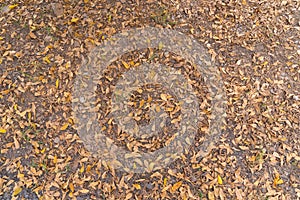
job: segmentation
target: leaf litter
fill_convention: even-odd
[[[24,2],[4,1],[0,2],[0,117],[0,197],[6,199],[296,199],[300,198],[299,184],[300,164],[299,124],[300,108],[299,61],[300,43],[300,10],[298,1],[190,1],[102,1],[76,1],[28,1]],[[143,174],[121,173],[100,162],[87,151],[76,132],[72,117],[71,102],[72,85],[79,67],[90,51],[117,32],[127,29],[146,26],[153,26],[173,29],[192,36],[205,45],[220,71],[226,88],[228,109],[226,130],[220,140],[207,156],[201,159],[198,152],[209,129],[210,105],[209,95],[202,77],[191,66],[178,56],[161,51],[163,44],[157,49],[148,49],[126,55],[108,67],[107,79],[99,83],[99,123],[105,125],[108,137],[112,137],[116,144],[147,151],[162,147],[171,138],[172,129],[176,128],[176,120],[168,125],[169,133],[147,141],[136,140],[116,131],[112,120],[103,118],[109,109],[109,96],[118,75],[133,67],[138,67],[141,62],[159,61],[170,65],[190,79],[201,103],[201,121],[192,148],[180,158],[166,168]],[[131,107],[136,121],[147,124],[147,106],[153,102],[161,106],[154,108],[167,110],[170,118],[177,119],[180,114],[180,108],[171,94],[154,85],[138,89],[132,96]]]

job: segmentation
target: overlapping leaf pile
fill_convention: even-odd
[[[15,1],[1,1],[0,6],[0,193],[0,199],[179,199],[300,199],[300,131],[300,23],[300,1],[252,1],[248,0],[222,1],[137,1],[95,1],[87,0],[41,1],[30,0],[21,2]],[[168,63],[172,59],[173,64],[181,67],[182,72],[192,79],[199,99],[205,102],[202,106],[203,119],[191,150],[167,168],[144,174],[122,173],[102,164],[86,150],[74,127],[71,105],[73,83],[78,69],[93,47],[97,46],[115,33],[129,28],[151,26],[173,29],[194,37],[206,47],[220,71],[226,88],[227,100],[227,126],[221,139],[208,155],[203,158],[197,152],[203,141],[201,135],[207,133],[210,111],[208,94],[200,75],[173,54],[168,61],[165,52],[155,52],[151,49],[126,55],[120,60],[113,64],[124,71],[142,61],[155,60]],[[99,91],[100,104],[105,108],[110,92],[110,81],[104,81]],[[132,98],[133,110],[144,105],[142,93],[137,93]],[[156,95],[157,103],[167,99],[167,91]],[[142,124],[146,114],[140,113],[135,116]],[[168,102],[170,109],[176,109],[176,103]],[[118,142],[121,146],[123,141],[108,134]],[[154,148],[156,144],[149,141],[150,147]],[[110,75],[116,78],[112,70]]]

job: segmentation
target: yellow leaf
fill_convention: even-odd
[[[138,190],[142,189],[140,188],[142,187],[138,184],[133,184],[133,187]]]
[[[51,63],[51,62],[47,56],[43,58],[43,61],[49,64]]]
[[[3,40],[5,38],[1,37],[0,36],[0,40]]]
[[[126,69],[129,69],[130,67],[130,65],[125,62],[126,61],[121,60],[122,63]]]
[[[20,179],[24,178],[24,174],[18,173],[17,177]]]
[[[264,61],[266,62],[262,63],[263,68],[264,67],[268,65],[268,61]]]
[[[280,184],[283,184],[285,182],[279,177],[281,176],[277,173],[276,173],[273,183],[275,187]]]
[[[69,60],[66,64],[65,68],[67,68],[67,69],[71,66],[71,62]]]
[[[166,188],[167,184],[168,179],[166,178],[164,178],[163,185],[164,188],[165,186]]]
[[[222,179],[220,175],[218,175],[217,178],[218,184],[222,185],[223,183]]]
[[[13,193],[13,196],[17,196],[22,190],[22,188],[21,187],[17,187],[17,189],[16,187]]]
[[[4,133],[2,134],[6,133],[6,130],[5,129],[1,129],[0,127],[0,133]]]
[[[245,5],[247,5],[247,1],[246,0],[242,0],[242,4]]]
[[[83,173],[84,171],[84,165],[82,165],[82,167],[80,169],[80,173]]]
[[[79,19],[80,18],[72,18],[71,21],[73,23],[77,23]]]
[[[44,153],[46,149],[44,147],[41,151],[42,155]]]
[[[133,66],[135,65],[134,61],[130,61],[129,63],[132,67]]]
[[[11,10],[18,6],[18,4],[12,4],[14,5],[10,5],[7,7]]]
[[[182,181],[180,181],[176,183],[171,187],[171,193],[174,193],[177,189],[181,187],[182,183]]]
[[[65,123],[61,128],[60,130],[63,131],[67,129],[69,125],[68,123]]]
[[[285,182],[281,179],[280,178],[277,182],[277,184],[283,184]]]
[[[57,89],[59,86],[59,79],[57,79],[55,85]]]

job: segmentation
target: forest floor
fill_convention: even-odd
[[[296,0],[280,0],[269,1],[247,0],[227,0],[207,1],[188,0],[182,1],[126,0],[52,0],[26,0],[22,1],[8,0],[0,0],[0,199],[163,199],[255,199],[259,200],[284,199],[300,199],[300,44],[300,2]],[[131,95],[132,105],[136,123],[146,125],[149,121],[149,111],[144,107],[152,103],[149,97],[153,98],[153,103],[162,105],[174,119],[165,124],[169,132],[159,134],[148,141],[132,138],[117,129],[114,121],[105,118],[110,110],[111,91],[122,74],[144,62],[154,63],[158,62],[173,67],[190,80],[200,103],[199,107],[202,117],[190,148],[171,164],[158,169],[140,173],[116,169],[93,155],[81,138],[74,118],[73,95],[74,83],[80,69],[87,60],[91,59],[90,52],[97,47],[102,45],[117,33],[135,28],[154,27],[177,31],[194,38],[206,49],[214,65],[220,74],[226,95],[225,126],[219,128],[220,137],[217,137],[206,155],[200,153],[206,138],[210,133],[210,124],[213,119],[211,101],[204,76],[178,55],[169,53],[158,47],[137,50],[126,54],[111,63],[106,73],[106,79],[99,80],[97,92],[99,105],[98,120],[106,134],[118,146],[129,151],[141,152],[154,151],[168,145],[172,138],[172,130],[176,130],[176,123],[180,121],[181,109],[176,99],[170,100],[173,94],[161,85],[145,85]],[[151,163],[143,163],[151,168]]]

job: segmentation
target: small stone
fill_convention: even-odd
[[[80,97],[80,102],[83,103],[85,102],[85,98],[84,97]]]
[[[54,139],[54,143],[58,144],[60,141],[59,137],[57,137]]]

